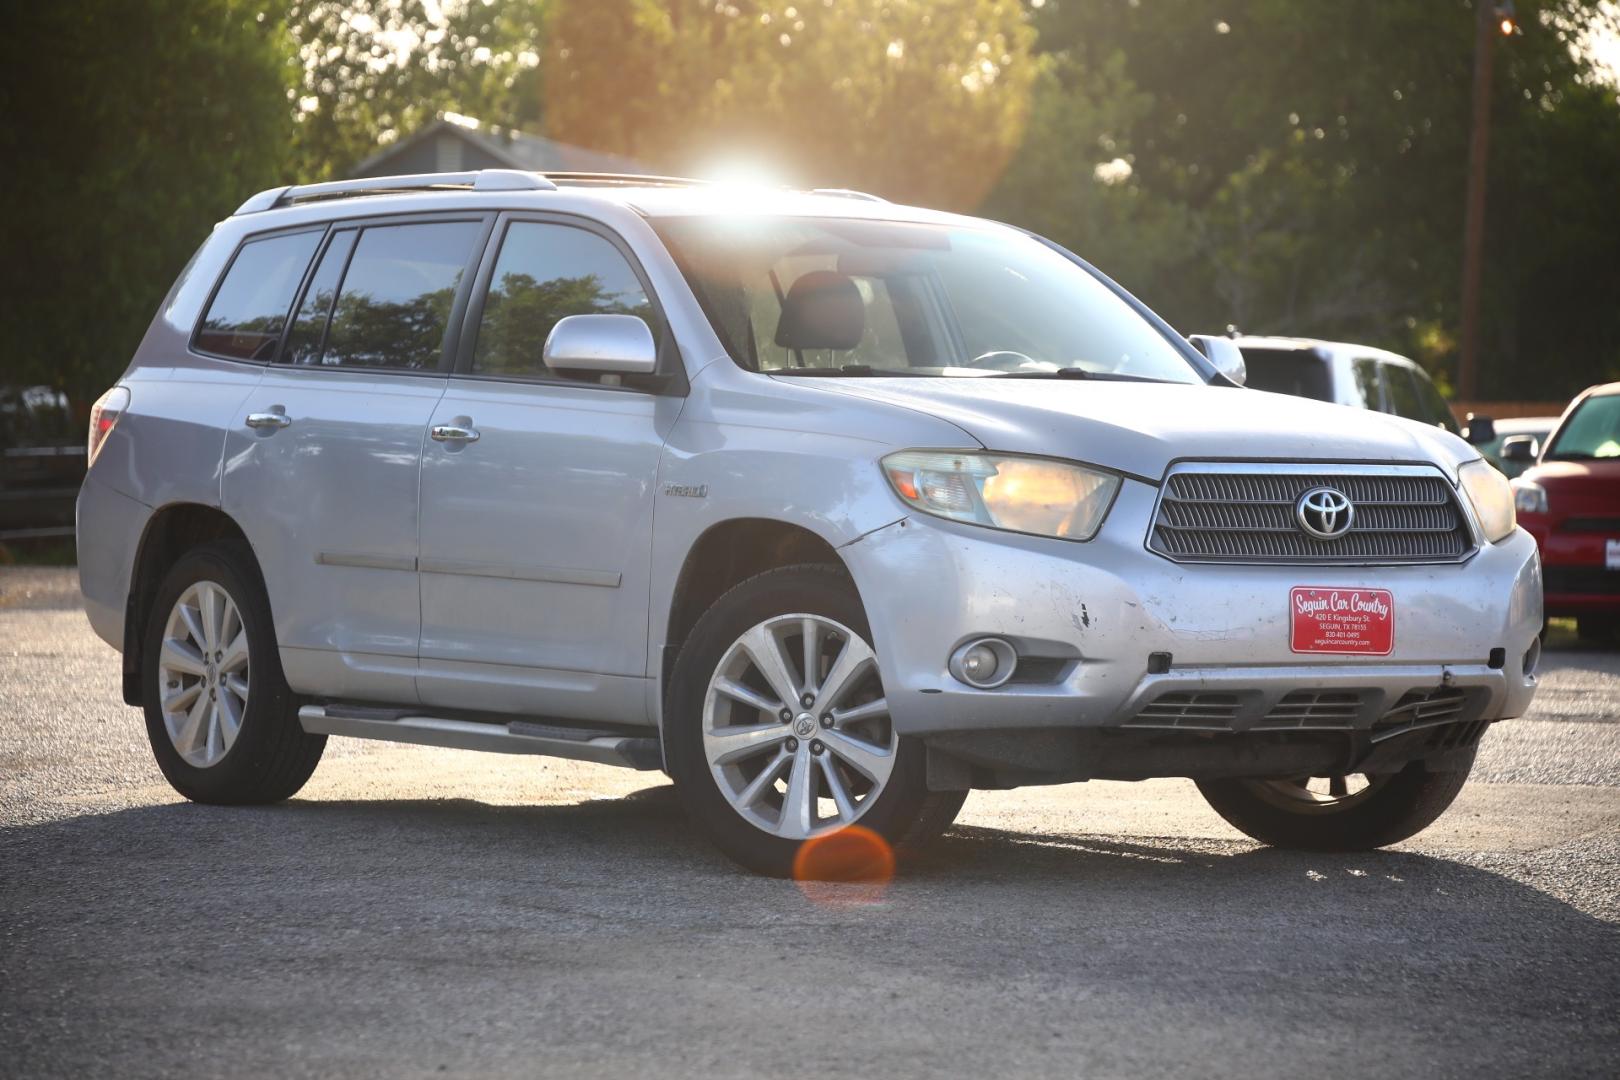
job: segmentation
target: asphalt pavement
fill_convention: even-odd
[[[1491,729],[1469,786],[1442,821],[1394,851],[1314,856],[1261,849],[1223,824],[1184,780],[973,793],[955,829],[880,894],[850,886],[813,890],[744,874],[692,833],[663,776],[558,761],[332,740],[314,779],[293,802],[266,808],[195,807],[172,793],[153,764],[140,715],[119,700],[117,655],[93,636],[78,607],[71,571],[0,569],[0,1077],[837,1077],[1620,1076],[1620,656],[1553,645],[1532,715]]]

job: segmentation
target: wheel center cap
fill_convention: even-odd
[[[810,713],[801,713],[796,718],[793,725],[795,733],[802,738],[808,738],[815,733],[817,726],[816,720]]]

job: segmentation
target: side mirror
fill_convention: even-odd
[[[1246,366],[1242,351],[1236,343],[1227,337],[1214,335],[1190,335],[1188,339],[1215,367],[1220,374],[1235,384],[1241,386],[1246,382]]]
[[[657,366],[657,346],[650,329],[644,320],[636,316],[620,314],[586,314],[565,317],[554,326],[543,347],[543,362],[551,371],[611,375],[645,375],[654,373]]]
[[[1539,448],[1536,438],[1530,435],[1514,435],[1506,438],[1501,445],[1499,456],[1503,461],[1525,464],[1533,463],[1538,456]]]
[[[1466,417],[1466,421],[1463,431],[1463,439],[1473,445],[1480,445],[1493,441],[1496,437],[1493,418],[1487,415],[1479,415],[1469,412]]]

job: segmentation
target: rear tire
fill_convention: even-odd
[[[1254,839],[1274,847],[1314,851],[1366,851],[1394,844],[1413,836],[1434,822],[1452,803],[1468,778],[1475,754],[1470,750],[1460,769],[1427,772],[1421,762],[1413,762],[1397,773],[1369,777],[1369,787],[1362,793],[1348,796],[1339,804],[1316,802],[1290,790],[1296,786],[1288,782],[1239,779],[1202,780],[1196,784],[1212,808],[1228,823]]]
[[[180,558],[165,577],[153,601],[146,626],[142,658],[143,696],[148,735],[159,767],[172,786],[190,801],[215,804],[261,804],[286,800],[309,779],[324,750],[327,736],[305,734],[297,717],[297,706],[282,673],[266,592],[251,551],[243,541],[221,540],[192,549]]]
[[[869,626],[854,586],[839,567],[800,565],[760,573],[726,592],[696,623],[677,658],[667,701],[665,740],[667,764],[691,820],[727,855],[749,869],[775,877],[791,876],[803,843],[857,824],[879,835],[891,849],[917,847],[950,826],[967,793],[927,790],[924,746],[892,731],[871,651]],[[779,662],[774,681],[754,659],[759,652],[774,653]]]

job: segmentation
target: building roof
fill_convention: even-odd
[[[512,129],[485,124],[475,119],[447,111],[409,135],[391,143],[350,170],[354,177],[385,176],[401,171],[390,163],[423,144],[444,136],[460,139],[469,147],[490,157],[504,167],[529,171],[590,172],[645,174],[651,171],[633,159],[595,151]]]

